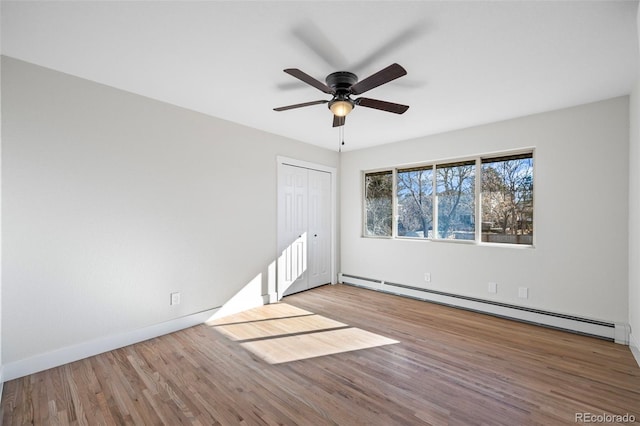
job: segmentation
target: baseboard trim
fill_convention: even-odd
[[[209,317],[205,323],[227,316],[265,305],[270,303],[271,297],[270,293],[259,296],[245,297],[237,297],[230,300],[217,310],[214,314]]]
[[[571,332],[625,344],[629,344],[629,328],[628,324],[610,322],[574,316],[487,300],[466,296],[458,295],[391,282],[347,274],[340,274],[340,281],[345,284],[356,286],[378,291],[454,307],[518,321]]]
[[[277,293],[273,292],[275,293],[270,293],[263,295],[263,303],[264,305],[268,304],[277,303],[278,300]]]
[[[2,373],[2,382],[12,380],[82,359],[153,338],[204,323],[216,313],[220,308],[214,308],[140,329],[89,341],[41,354],[21,360],[8,363],[3,366]]]
[[[629,340],[629,346],[632,353],[639,367],[640,367],[640,342],[638,342],[635,335],[631,333]]]
[[[0,405],[2,404],[2,400],[4,381],[4,366],[0,365]]]

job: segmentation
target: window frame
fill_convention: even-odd
[[[532,204],[532,229],[531,244],[517,243],[507,243],[482,241],[482,216],[478,216],[481,222],[477,230],[478,234],[478,244],[493,246],[524,247],[535,247],[536,241],[536,220],[537,216],[536,209],[536,169],[535,148],[529,150],[525,150],[510,152],[503,155],[482,156],[478,162],[479,173],[482,173],[482,168],[483,164],[501,161],[506,161],[531,158],[532,164],[532,192],[531,196]],[[479,195],[478,202],[482,204],[482,188],[479,186]],[[482,208],[481,204],[479,209],[478,214],[482,214]],[[481,182],[478,183],[481,187]]]
[[[524,249],[535,248],[537,232],[536,195],[536,156],[535,147],[530,147],[515,150],[487,153],[458,158],[415,163],[362,171],[362,198],[362,238],[393,239],[408,241],[420,241],[440,243],[468,244],[483,246],[517,248]],[[533,187],[532,194],[532,209],[533,213],[532,226],[532,242],[528,244],[489,242],[482,241],[482,165],[486,163],[509,159],[525,158],[531,158],[532,162]],[[474,172],[474,205],[473,209],[474,219],[474,240],[437,238],[438,214],[437,203],[437,168],[441,167],[469,164],[475,163]],[[398,173],[428,168],[432,171],[432,227],[434,236],[426,237],[402,236],[398,235],[399,214],[398,189]],[[390,235],[367,235],[366,182],[367,175],[391,172],[392,180],[392,193],[391,197],[392,213],[392,226]],[[427,230],[423,230],[423,235],[428,235]]]

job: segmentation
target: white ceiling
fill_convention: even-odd
[[[347,118],[344,149],[351,150],[486,123],[628,94],[637,75],[638,53],[636,26],[637,1],[439,1],[322,1],[227,1],[160,1],[124,2],[2,1],[2,54],[221,118],[331,149],[338,150],[338,130],[331,127],[332,116],[324,104],[278,113],[271,108],[330,97],[282,72],[283,68],[298,68],[324,82],[325,75],[338,70],[354,71],[362,79],[396,61],[407,69],[409,75],[367,92],[365,96],[410,105],[410,109],[402,116],[358,106]]]

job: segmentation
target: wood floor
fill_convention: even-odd
[[[282,301],[295,310],[261,318],[259,311],[247,313],[248,317],[195,327],[5,383],[1,416],[4,425],[42,424],[133,425],[220,425],[300,424],[305,425],[384,425],[443,424],[474,425],[576,424],[576,413],[626,415],[640,421],[640,370],[627,347],[590,338],[343,285],[327,286],[287,297]],[[283,362],[268,348],[273,364],[246,343],[282,338],[299,338],[333,330],[348,330],[354,328],[381,337],[383,344],[341,353],[338,340],[327,341],[338,349],[334,354]],[[293,330],[286,325],[299,317]]]

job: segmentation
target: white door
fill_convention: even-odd
[[[293,293],[307,289],[307,259],[308,221],[307,217],[308,193],[308,169],[284,165],[279,178],[279,200],[278,225],[279,238],[278,281],[279,285],[278,292],[282,295]]]
[[[308,289],[326,284],[331,282],[331,202],[330,198],[331,188],[331,173],[313,170],[309,170],[308,179],[308,194],[309,198],[308,227]]]
[[[281,297],[331,282],[331,173],[283,164],[279,169],[278,200],[278,293]]]

